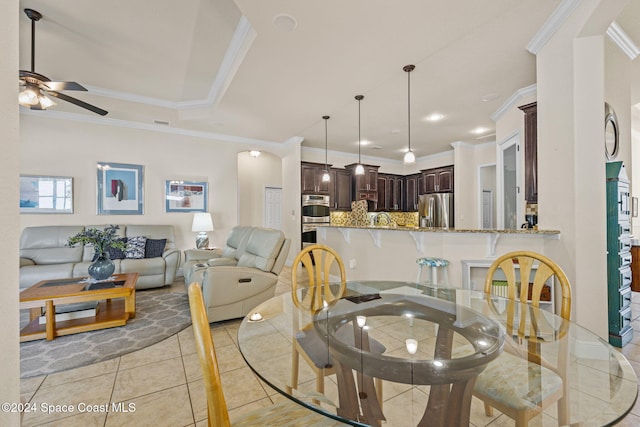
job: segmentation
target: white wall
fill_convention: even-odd
[[[283,180],[282,171],[282,162],[279,156],[263,151],[259,157],[252,157],[247,151],[238,153],[238,213],[239,219],[238,223],[243,225],[264,226],[265,204],[265,187],[276,187],[281,188]]]
[[[0,341],[3,347],[0,356],[0,402],[19,402],[20,396],[19,338],[18,281],[18,251],[19,231],[18,200],[18,180],[20,157],[19,108],[17,103],[18,87],[17,83],[18,61],[18,30],[19,2],[15,1],[0,2],[0,50],[2,57],[0,64],[0,125],[2,129],[2,156],[0,156],[0,198],[2,205],[0,212],[0,234],[2,238],[2,255],[0,259],[0,269],[4,286],[0,286]],[[19,414],[0,411],[0,426],[16,426],[20,425]]]

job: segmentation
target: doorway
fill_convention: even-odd
[[[496,211],[496,200],[495,196],[496,192],[496,163],[481,165],[478,168],[478,199],[479,203],[478,210],[479,216],[478,223],[482,229],[495,229],[497,224]]]
[[[518,131],[497,146],[498,154],[497,158],[498,162],[496,170],[498,177],[497,181],[498,187],[497,192],[498,204],[497,227],[504,229],[518,229],[518,218],[524,218],[522,205],[518,201],[520,190],[519,178],[520,162],[520,158],[519,154],[520,148],[520,137]]]

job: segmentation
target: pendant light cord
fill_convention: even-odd
[[[408,148],[410,152],[411,150],[411,135],[410,131],[411,127],[410,122],[410,92],[411,94],[410,87],[410,72],[411,71],[407,72],[408,80],[408,99],[407,97],[408,103]]]
[[[358,95],[354,98],[358,101],[358,164],[361,164],[361,118],[360,101],[365,97],[362,95]]]
[[[328,120],[331,116],[325,116],[321,117],[325,120],[325,171],[328,172],[328,138],[327,134],[328,134],[327,126]]]

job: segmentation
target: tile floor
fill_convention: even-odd
[[[22,426],[102,426],[106,427],[119,426],[207,426],[206,398],[191,326],[176,335],[151,347],[101,363],[45,376],[21,380],[21,394],[26,401],[37,405],[39,411],[25,414]],[[257,378],[247,366],[238,350],[236,336],[240,321],[212,323],[211,328],[217,352],[223,384],[231,418],[245,412],[269,405],[283,398]],[[633,310],[637,317],[634,321],[635,339],[621,351],[640,374],[640,293],[634,293]],[[515,425],[511,419],[496,412],[496,417],[484,416],[482,403],[474,398],[471,414],[472,426],[477,427],[501,427]],[[632,427],[640,425],[640,402],[619,425]],[[81,413],[64,412],[62,406],[47,414],[40,410],[43,402],[52,405],[68,405],[85,410]],[[290,270],[285,267],[278,283],[277,293],[290,292]],[[124,402],[123,408],[129,411],[105,413],[101,407],[112,402]],[[556,425],[553,418],[544,414],[530,422],[530,426]],[[185,292],[184,284],[178,281],[167,292]],[[400,409],[386,404],[387,410]]]

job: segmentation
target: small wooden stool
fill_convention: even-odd
[[[442,284],[448,284],[447,266],[449,265],[449,261],[445,259],[440,258],[428,257],[423,258],[419,258],[415,261],[418,265],[418,274],[417,281],[421,283],[422,271],[424,266],[430,267],[430,283],[435,284],[439,284],[438,279],[438,269],[442,269],[444,273],[444,280],[439,283]]]

